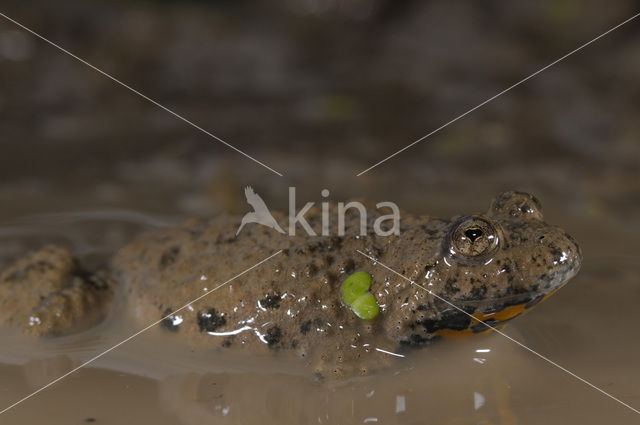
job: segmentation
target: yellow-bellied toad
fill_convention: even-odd
[[[366,360],[411,345],[423,345],[439,336],[487,331],[486,327],[358,253],[358,249],[489,324],[498,324],[519,315],[560,287],[578,272],[582,257],[576,242],[560,228],[543,223],[540,203],[533,196],[518,192],[504,192],[495,199],[487,213],[445,220],[426,216],[402,216],[400,234],[381,238],[370,232],[362,237],[357,214],[347,215],[346,236],[288,236],[259,225],[248,225],[236,236],[240,216],[222,216],[207,220],[191,220],[180,226],[144,235],[117,252],[104,273],[109,279],[98,279],[74,271],[76,267],[66,251],[50,247],[17,262],[3,272],[0,282],[0,320],[41,334],[62,333],[89,319],[110,297],[111,289],[95,282],[115,282],[116,290],[125,292],[131,315],[142,325],[153,323],[282,248],[283,252],[254,271],[241,276],[194,304],[161,322],[167,338],[183,339],[195,345],[256,350],[289,350],[302,356],[321,371],[331,371],[337,375],[367,370],[373,363]],[[371,290],[381,308],[375,320],[360,320],[340,299],[340,284],[355,270],[367,270],[373,277]],[[311,226],[320,228],[320,213],[312,210],[306,217]],[[65,308],[57,308],[54,299],[62,299]],[[376,217],[369,216],[369,230]]]

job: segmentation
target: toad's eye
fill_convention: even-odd
[[[478,228],[470,228],[464,231],[464,233],[465,237],[470,239],[472,243],[477,239],[481,238],[483,236],[483,232],[482,229]]]
[[[492,252],[498,245],[498,234],[494,226],[486,219],[480,217],[473,216],[460,218],[452,227],[452,231],[450,235],[450,250],[451,254],[467,257],[477,257]]]

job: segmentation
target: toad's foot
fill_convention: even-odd
[[[81,269],[68,250],[59,246],[49,245],[25,255],[14,262],[0,274],[0,323],[18,328],[29,334],[40,335],[58,335],[86,329],[99,321],[105,316],[106,306],[112,297],[112,286],[102,273],[90,274]]]

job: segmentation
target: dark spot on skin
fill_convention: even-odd
[[[304,335],[306,335],[311,329],[311,320],[308,320],[300,326],[300,332]]]
[[[282,334],[281,329],[277,326],[271,326],[267,331],[264,337],[264,338],[269,346],[272,346],[280,342],[280,341]]]
[[[416,344],[420,344],[424,343],[428,341],[428,339],[420,335],[416,334],[412,334],[410,337],[411,342]]]
[[[332,236],[330,240],[330,244],[329,248],[339,248],[341,247],[343,242],[343,238],[338,236]]]
[[[222,342],[221,346],[226,348],[231,346],[232,344],[231,338],[227,338]]]
[[[424,304],[420,304],[417,308],[418,311],[426,311],[428,310],[428,306]]]
[[[314,264],[309,264],[305,266],[304,271],[304,275],[307,277],[312,277],[317,273],[318,269]]]
[[[323,273],[322,278],[328,285],[334,285],[337,281],[336,277],[334,274],[330,273],[326,272],[328,273]]]
[[[354,270],[355,266],[353,259],[347,259],[339,265],[339,269],[340,273],[350,273]]]
[[[210,308],[212,309],[200,311],[197,316],[197,323],[201,332],[214,332],[218,329],[226,324],[226,320],[224,316],[218,313],[215,308]]]
[[[428,333],[433,333],[440,329],[463,330],[468,328],[471,323],[471,318],[459,310],[450,309],[441,313],[440,319],[429,319],[422,322]],[[470,314],[474,312],[476,308],[468,307],[463,309]]]
[[[473,333],[479,333],[484,331],[490,329],[487,325],[488,325],[492,327],[496,324],[499,323],[494,319],[489,319],[482,322],[480,322],[475,325],[471,326],[471,329]]]
[[[528,302],[525,307],[528,309],[534,306],[540,302],[541,302],[545,295],[546,294],[540,294]]]
[[[87,423],[92,423],[96,422],[96,419],[91,417],[89,418],[87,418],[83,421]]]
[[[321,248],[319,244],[317,243],[315,244],[310,244],[308,247],[308,253],[314,253],[320,248]]]
[[[551,247],[550,248],[550,252],[554,257],[554,258],[557,262],[562,257],[563,253],[563,251],[559,248],[555,246]]]
[[[291,343],[291,348],[293,349],[297,348],[298,342],[297,340],[292,340]]]
[[[273,294],[267,294],[264,299],[259,300],[259,302],[260,306],[266,309],[278,309],[280,306],[281,296],[277,293]]]
[[[168,266],[174,263],[180,251],[180,247],[178,246],[174,246],[164,251],[160,259],[160,266],[163,268]]]
[[[167,308],[162,315],[163,317],[167,315],[160,323],[161,328],[162,328],[171,332],[177,332],[179,329],[179,324],[175,324],[176,316],[172,315],[171,316],[167,316],[172,311],[171,308]]]
[[[104,291],[109,289],[109,279],[104,270],[100,270],[95,273],[90,272],[86,270],[79,267],[74,271],[74,276],[81,278],[86,285],[95,290],[100,291]]]
[[[486,293],[488,291],[487,290],[486,286],[481,286],[479,287],[473,287],[471,291],[472,299],[482,299]]]
[[[430,344],[436,339],[440,337],[425,337],[421,335],[417,334],[411,334],[408,339],[404,339],[399,341],[401,347],[419,345],[423,346],[427,344]],[[405,351],[404,349],[400,351]]]
[[[444,287],[448,294],[455,294],[459,292],[460,292],[460,288],[457,285],[457,283],[455,279],[448,279]]]
[[[529,292],[529,288],[520,286],[513,285],[514,278],[510,276],[508,280],[510,286],[507,287],[504,293],[505,296],[515,295],[519,295],[524,294]],[[510,305],[522,304],[524,302],[520,296],[518,301],[511,302]]]

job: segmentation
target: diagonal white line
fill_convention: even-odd
[[[487,104],[516,87],[520,85],[558,63],[610,33],[636,18],[640,16],[640,12],[606,31],[595,38],[583,44],[577,48],[521,80],[460,115],[401,149],[392,154],[361,172],[356,175],[358,177],[366,173],[376,167],[426,139],[471,113]]]
[[[506,334],[492,326],[478,319],[452,303],[412,280],[408,278],[372,257],[359,250],[355,250],[375,263],[380,265],[403,279],[427,292],[452,307],[468,316],[473,320],[487,327],[521,347],[575,378],[594,389],[624,406],[636,413],[640,415],[640,411],[610,394],[565,368]]]
[[[186,304],[185,305],[160,319],[99,354],[93,357],[75,368],[21,399],[0,411],[0,416],[4,413],[53,385],[82,368],[88,365],[103,356],[136,337],[168,318],[172,316],[215,291],[224,286],[230,282],[243,275],[274,257],[282,252],[282,250],[280,250],[250,267],[209,291]]]
[[[244,156],[281,177],[283,176],[282,174],[234,146],[224,140],[201,127],[179,114],[161,104],[126,84],[109,74],[84,60],[55,43],[6,15],[0,12],[0,16],[13,23],[28,32],[59,50],[75,59],[99,73],[158,107],[191,126]]]

